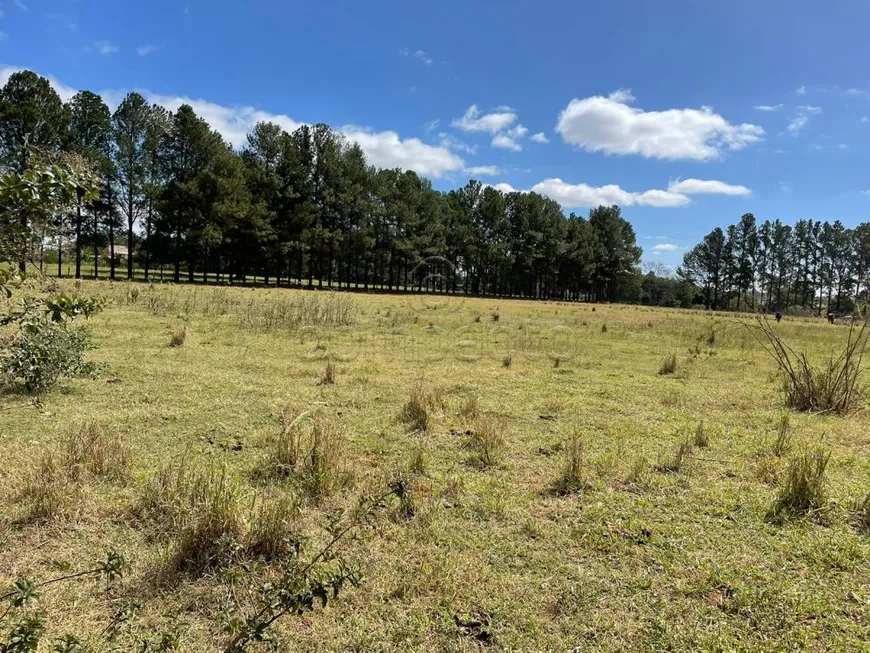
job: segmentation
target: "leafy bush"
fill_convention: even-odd
[[[95,373],[95,365],[85,362],[85,353],[89,345],[89,335],[83,327],[74,327],[65,322],[56,322],[39,316],[22,325],[18,332],[9,339],[0,358],[0,373],[5,387],[10,388],[21,382],[28,393],[39,394],[47,392],[62,378],[74,378]]]

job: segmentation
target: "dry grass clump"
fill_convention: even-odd
[[[421,379],[413,384],[410,391],[408,400],[403,407],[401,414],[402,420],[411,426],[415,431],[424,432],[428,431],[434,410],[438,405],[443,403],[442,398],[428,387]]]
[[[120,435],[96,421],[86,421],[62,440],[60,452],[61,463],[69,480],[96,480],[117,482],[128,480],[131,457],[129,448]]]
[[[482,467],[490,467],[496,465],[502,458],[506,442],[504,436],[504,422],[493,415],[489,414],[482,414],[477,419],[469,439],[469,447],[475,455],[476,460]]]
[[[790,419],[788,413],[782,413],[779,420],[776,437],[771,444],[771,453],[777,457],[781,457],[790,450],[792,441],[790,429]]]
[[[502,362],[503,367],[508,368],[512,366],[513,359],[512,355],[508,354],[503,357]]]
[[[175,348],[180,347],[185,344],[188,332],[186,324],[182,323],[173,327],[170,334],[170,341],[169,346]]]
[[[857,501],[853,513],[858,530],[864,533],[870,534],[870,492],[863,498],[865,499]]]
[[[585,442],[576,430],[563,446],[563,464],[560,476],[556,479],[551,488],[553,493],[561,496],[581,492],[586,486]]]
[[[695,432],[692,444],[697,447],[701,448],[705,448],[709,446],[710,442],[709,434],[704,425],[703,421],[699,423],[699,424]]]
[[[315,417],[311,433],[310,445],[302,462],[301,478],[304,489],[314,498],[321,498],[332,494],[339,489],[347,485],[350,480],[350,474],[347,463],[346,436],[342,428],[331,419],[319,412]]]
[[[682,471],[691,458],[693,451],[693,445],[691,439],[687,438],[681,441],[674,455],[662,461],[656,466],[656,470],[663,473],[678,473]]]
[[[269,479],[290,479],[296,482],[302,490],[315,499],[329,495],[348,483],[350,479],[346,448],[346,437],[343,429],[330,418],[319,412],[314,415],[314,419],[306,421],[309,412],[299,412],[286,405],[280,410],[279,419],[281,427],[279,433],[268,442],[265,460],[255,471],[256,476]]]
[[[472,420],[477,418],[481,412],[480,405],[479,396],[475,394],[466,397],[459,409],[459,416],[465,420]]]
[[[299,501],[292,497],[282,496],[277,499],[266,500],[262,502],[252,516],[247,538],[247,551],[252,555],[261,557],[268,561],[275,561],[291,553],[300,541],[299,529],[299,518],[301,507]]]
[[[225,566],[234,560],[243,546],[245,525],[242,513],[239,487],[225,469],[210,468],[205,470],[192,467],[183,460],[159,470],[143,487],[132,511],[135,518],[148,527],[151,538],[172,540],[174,544],[169,566],[171,570],[186,572],[197,575],[209,570]]]
[[[663,360],[658,371],[658,375],[666,375],[675,374],[677,367],[677,358],[675,353],[671,353],[663,359]]]
[[[335,383],[336,370],[334,364],[331,360],[327,362],[322,378],[321,376],[320,385],[330,385]]]
[[[752,332],[777,365],[782,379],[782,385],[786,406],[798,411],[832,413],[845,416],[859,408],[862,393],[859,383],[864,353],[870,336],[867,319],[857,328],[854,323],[850,325],[846,342],[839,354],[832,354],[822,366],[812,366],[805,352],[798,352],[785,342],[764,316],[758,316],[757,326]],[[760,331],[764,338],[756,334]]]
[[[784,482],[781,487],[771,512],[771,516],[779,519],[796,515],[804,515],[822,510],[826,500],[826,471],[832,452],[821,447],[812,449],[806,448],[790,459]]]
[[[18,500],[26,506],[26,518],[30,520],[45,521],[70,514],[75,506],[80,503],[82,484],[88,482],[102,482],[125,483],[129,478],[131,456],[129,448],[119,435],[98,422],[86,421],[63,437],[56,448],[43,452],[35,467],[25,472],[23,485]]]

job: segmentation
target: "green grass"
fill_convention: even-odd
[[[35,406],[21,395],[0,397],[0,592],[18,577],[52,578],[59,568],[80,568],[114,547],[131,565],[119,592],[142,603],[119,650],[178,616],[183,651],[222,650],[222,608],[232,591],[244,602],[262,581],[273,578],[292,542],[300,538],[315,546],[328,540],[326,528],[340,509],[346,514],[400,470],[413,469],[412,509],[382,512],[338,549],[364,576],[363,583],[315,612],[276,624],[286,650],[474,651],[485,632],[494,650],[865,650],[870,648],[870,540],[859,511],[870,491],[867,416],[861,412],[846,417],[790,413],[788,442],[831,450],[825,473],[824,521],[800,513],[773,523],[768,512],[789,489],[789,458],[770,453],[782,427],[783,396],[774,364],[734,315],[632,307],[394,295],[342,295],[339,304],[324,292],[144,286],[131,302],[128,283],[82,282],[82,292],[111,297],[110,307],[91,321],[95,347],[89,358],[106,366],[99,379],[70,381]],[[30,519],[23,494],[40,468],[43,451],[64,451],[73,424],[95,424],[124,446],[124,483],[62,477],[39,519]],[[104,628],[111,610],[99,587],[85,582],[50,586],[42,593],[51,635],[68,632],[94,636]],[[787,318],[775,328],[792,344],[820,362],[845,338],[847,327]],[[658,375],[664,355],[679,358],[678,374]],[[179,323],[187,326],[184,346],[167,346]],[[691,445],[702,420],[707,446]],[[659,473],[684,448],[680,468]],[[567,475],[571,491],[553,492],[554,484]],[[171,476],[182,463],[192,476]],[[330,364],[334,383],[322,382]]]

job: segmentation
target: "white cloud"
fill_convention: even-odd
[[[862,116],[859,121],[861,123],[867,123],[868,121],[868,117],[866,116]]]
[[[806,113],[813,114],[818,114],[822,113],[822,109],[820,107],[812,105],[800,105],[796,108],[801,111]]]
[[[519,191],[509,184],[502,182],[494,185],[485,184],[485,186],[491,187],[504,193],[523,192],[525,191]]]
[[[614,101],[619,103],[628,104],[632,102],[636,99],[632,93],[630,89],[621,88],[609,94],[608,98]]]
[[[21,0],[13,0],[13,3],[15,6],[23,11],[27,11],[28,10],[28,6]]]
[[[493,134],[508,128],[517,121],[517,114],[508,107],[499,107],[494,111],[490,113],[481,115],[479,108],[475,105],[471,105],[461,118],[457,118],[452,122],[452,126],[467,132],[485,132]]]
[[[542,132],[538,132],[530,137],[532,141],[545,144],[550,142],[546,135]]]
[[[669,192],[680,193],[685,195],[700,194],[716,194],[734,196],[747,196],[751,194],[751,190],[745,186],[739,185],[731,185],[721,181],[715,180],[702,180],[690,178],[676,181],[670,184],[668,188]]]
[[[448,148],[467,153],[472,155],[476,155],[478,151],[477,145],[469,145],[455,138],[451,135],[442,131],[438,136],[440,140],[440,145],[443,147]]]
[[[849,149],[849,145],[841,143],[836,145],[837,149],[844,150],[845,150]]]
[[[867,91],[863,89],[853,88],[849,88],[844,91],[844,95],[849,96],[862,96],[867,94]]]
[[[465,173],[474,176],[494,176],[500,174],[500,169],[496,166],[489,166],[485,165],[483,166],[475,166],[469,167],[464,170]]]
[[[684,248],[672,243],[660,243],[655,245],[651,249],[651,251],[659,253],[670,253],[674,252],[679,251]]]
[[[518,125],[506,131],[496,134],[492,140],[491,146],[502,149],[507,149],[513,151],[520,151],[524,148],[517,141],[528,133],[528,129],[522,125]]]
[[[426,144],[416,138],[401,139],[395,131],[376,132],[356,127],[345,127],[340,130],[349,140],[357,142],[365,153],[370,164],[384,168],[398,167],[415,171],[419,174],[438,178],[449,172],[460,170],[466,165],[461,158],[445,147]]]
[[[573,99],[560,114],[556,128],[565,142],[593,152],[601,151],[614,154],[639,154],[647,158],[705,160],[720,158],[722,149],[739,150],[762,139],[764,131],[761,127],[750,124],[732,124],[708,107],[697,109],[674,109],[662,111],[646,111],[625,104],[630,92],[620,90],[608,97],[596,96],[583,99]]]
[[[137,52],[138,56],[143,57],[148,55],[162,48],[162,46],[155,44],[146,44],[137,48]]]
[[[400,52],[403,56],[415,58],[421,61],[428,66],[434,63],[434,59],[425,51],[421,50],[412,51],[406,48],[402,48]]]
[[[796,89],[795,93],[798,95],[805,95],[807,92],[806,86],[802,86],[797,89]]]
[[[788,126],[788,131],[794,135],[798,134],[808,122],[808,117],[804,114],[799,114],[791,120]]]
[[[94,42],[93,47],[99,54],[103,56],[108,56],[116,53],[119,51],[119,47],[109,41],[103,40]],[[86,51],[90,51],[92,48],[86,48]]]
[[[765,112],[773,112],[777,111],[783,107],[784,105],[780,103],[775,105],[758,105],[754,106],[754,109]]]
[[[565,207],[594,207],[600,205],[607,205],[618,204],[622,206],[643,205],[657,207],[675,207],[684,206],[690,203],[690,198],[683,194],[660,190],[650,190],[640,193],[625,191],[617,185],[607,185],[599,187],[595,187],[584,184],[569,184],[558,178],[552,178],[544,180],[533,186],[531,190],[555,200]]]

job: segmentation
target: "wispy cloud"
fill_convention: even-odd
[[[861,123],[867,123],[868,121],[868,117],[866,116],[862,116],[859,121]]]
[[[863,96],[868,94],[867,90],[856,88],[849,88],[844,91],[844,95],[854,97]]]
[[[430,133],[436,129],[437,129],[440,124],[440,119],[434,119],[424,124],[424,129],[426,133]]]
[[[814,114],[822,114],[822,108],[817,106],[812,105],[800,105],[796,108],[803,112]]]
[[[777,111],[785,106],[782,103],[774,105],[758,105],[754,106],[754,109],[765,112],[773,112]]]
[[[806,86],[801,86],[794,92],[798,95],[804,95],[808,92]]]
[[[650,250],[657,253],[670,253],[679,251],[683,248],[676,244],[672,243],[661,243],[654,245]]]
[[[19,9],[23,11],[28,11],[28,5],[27,5],[21,0],[13,0],[13,4]]]
[[[137,54],[141,57],[143,57],[153,53],[161,49],[162,46],[155,44],[148,44],[137,47]]]
[[[100,41],[95,41],[92,46],[85,47],[83,51],[88,52],[95,51],[102,56],[108,56],[117,53],[119,50],[118,46],[107,40],[102,40]]]
[[[428,66],[434,64],[434,59],[427,52],[422,50],[418,50],[412,51],[407,48],[400,49],[400,53],[402,56],[415,58],[421,61]]]
[[[788,130],[792,135],[796,135],[804,128],[808,121],[808,117],[804,114],[799,114],[792,119],[788,126]]]
[[[465,169],[464,172],[470,175],[487,176],[494,176],[500,174],[501,170],[496,166],[473,166]]]
[[[8,36],[6,32],[0,31],[0,41],[4,41],[7,40]]]

